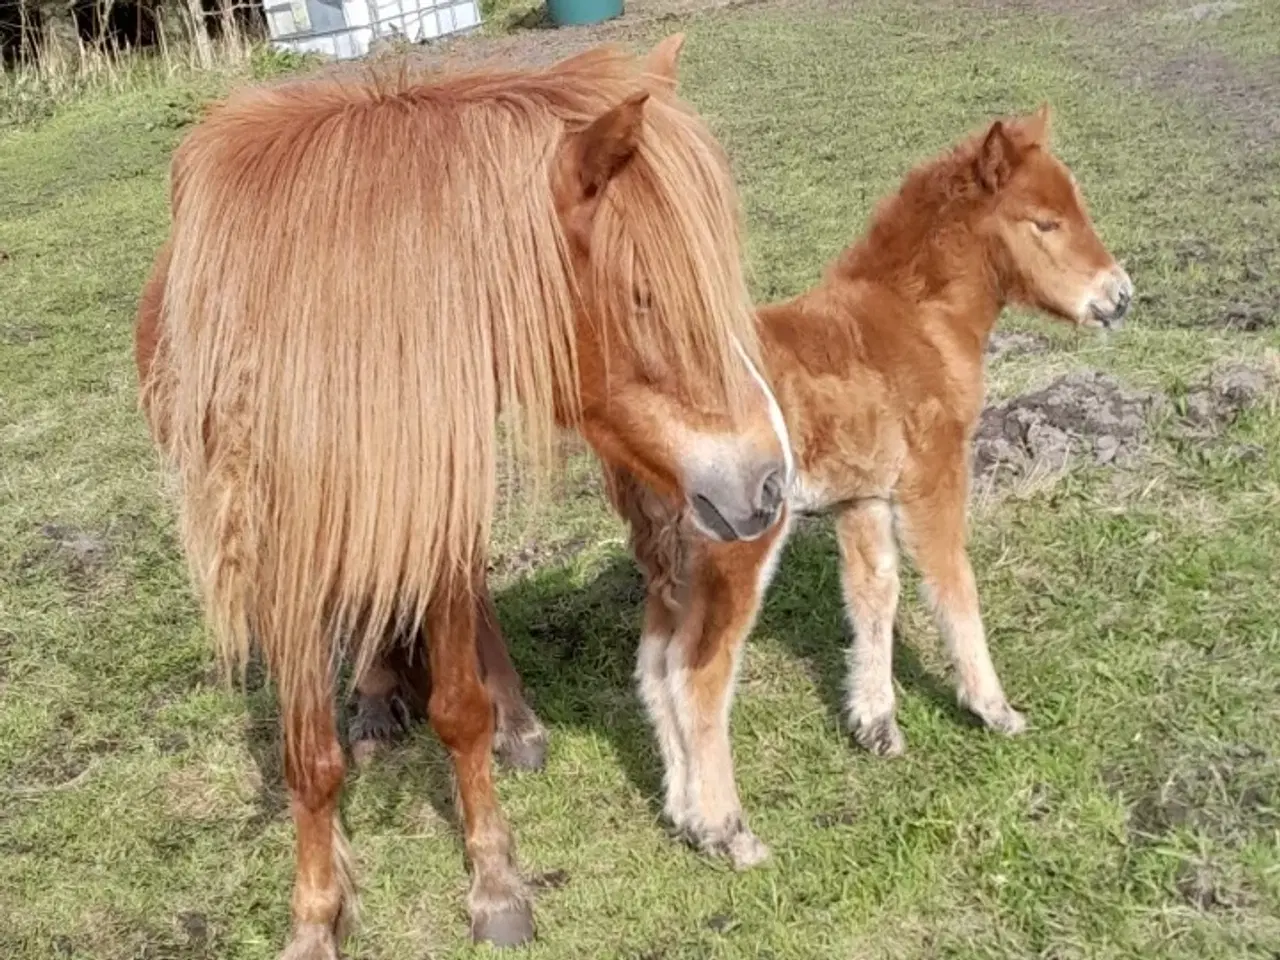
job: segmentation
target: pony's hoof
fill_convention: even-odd
[[[500,763],[510,769],[526,772],[540,772],[545,766],[549,738],[546,730],[536,719],[531,717],[514,724],[504,730],[500,729],[495,749]]]
[[[862,747],[877,756],[889,758],[904,755],[906,748],[906,742],[893,714],[889,713],[871,720],[862,722],[855,722],[853,733],[856,742]]]
[[[1007,704],[1003,702],[991,708],[974,709],[975,713],[988,729],[1009,736],[1013,736],[1023,733],[1027,727],[1027,721],[1024,715]]]
[[[292,939],[279,960],[339,960],[339,954],[333,933],[328,926],[319,924],[300,924],[295,931]]]
[[[397,740],[408,728],[408,711],[398,697],[379,697],[358,695],[355,709],[348,726],[348,738],[353,759],[357,765],[365,764],[385,745]]]
[[[517,947],[531,942],[535,936],[535,930],[532,908],[527,904],[478,913],[473,917],[471,927],[471,937],[477,943],[487,943],[497,947]]]
[[[769,847],[758,838],[750,829],[744,827],[731,837],[725,846],[727,854],[735,870],[744,871],[764,863],[771,855]]]

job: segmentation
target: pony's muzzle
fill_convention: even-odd
[[[778,520],[785,502],[787,473],[785,463],[771,463],[751,473],[749,481],[743,484],[726,475],[716,476],[696,485],[690,490],[689,503],[693,520],[698,528],[713,539],[724,542],[756,539],[769,530]]]

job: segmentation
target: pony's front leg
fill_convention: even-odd
[[[473,874],[468,902],[473,940],[509,947],[531,941],[535,933],[531,905],[514,863],[513,841],[494,791],[490,757],[494,735],[494,713],[491,699],[481,679],[475,641],[477,613],[474,593],[469,584],[458,583],[432,604],[426,623],[431,679],[427,718],[453,758],[462,810],[466,851]]]
[[[687,764],[685,772],[686,828],[701,848],[727,854],[738,870],[754,866],[767,858],[770,850],[751,832],[738,795],[732,757],[729,721],[737,671],[745,639],[753,626],[784,541],[787,519],[759,540],[724,544],[707,542],[698,544],[691,556],[689,594],[675,635],[666,652],[667,683],[683,742],[687,745]]]
[[[285,749],[285,775],[291,794],[297,846],[295,888],[293,898],[293,936],[281,960],[336,960],[338,944],[354,919],[356,903],[350,872],[350,859],[337,808],[345,772],[343,753],[337,735],[333,710],[333,688],[331,683],[326,689],[306,692],[283,702]]]
[[[683,832],[689,829],[691,812],[688,800],[688,749],[681,732],[667,676],[668,649],[674,636],[676,616],[658,591],[651,588],[648,593],[635,675],[640,696],[654,730],[663,764],[665,797],[663,814],[677,831]]]

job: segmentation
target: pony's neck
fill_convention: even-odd
[[[901,191],[879,208],[867,233],[840,256],[830,270],[826,281],[829,285],[852,282],[869,283],[888,289],[919,308],[930,307],[930,315],[947,318],[957,336],[971,343],[981,353],[1005,303],[999,268],[987,239],[977,227],[980,198],[939,172],[926,169],[910,174]]]

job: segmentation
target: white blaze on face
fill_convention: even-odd
[[[785,465],[785,483],[789,491],[795,474],[793,453],[790,444],[788,430],[779,405],[769,385],[749,357],[739,341],[734,337],[734,345],[766,400],[771,425],[781,446]]]

